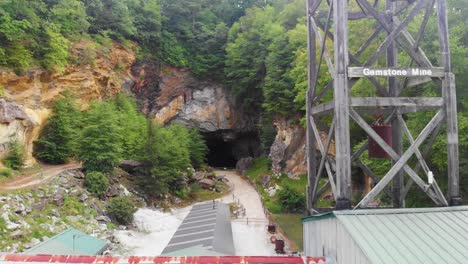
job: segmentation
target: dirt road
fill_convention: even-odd
[[[0,191],[6,191],[33,187],[47,182],[58,175],[65,170],[72,169],[76,169],[81,167],[81,165],[77,163],[70,163],[72,164],[58,165],[48,165],[43,167],[40,172],[34,173],[16,178],[10,181],[6,182],[0,184]]]

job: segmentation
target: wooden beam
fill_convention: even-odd
[[[417,183],[419,187],[425,191],[428,195],[436,204],[441,205],[439,198],[433,191],[429,189],[426,183],[420,179],[420,178],[406,163],[410,157],[414,154],[414,148],[417,148],[433,130],[444,117],[444,112],[440,110],[437,113],[419,135],[412,146],[400,157],[357,113],[354,109],[350,108],[350,115],[360,127],[364,129],[367,134],[375,140],[377,144],[389,154],[393,160],[397,161],[397,162],[384,177],[356,207],[364,207],[381,192],[384,187],[390,182],[395,174],[402,168],[403,168],[408,175]]]
[[[335,102],[333,101],[332,101],[318,105],[312,107],[311,113],[312,115],[316,115],[325,113],[329,113],[334,110]]]
[[[388,106],[397,107],[420,107],[440,108],[444,106],[444,102],[443,98],[439,97],[352,97],[350,104],[353,107],[384,107]]]
[[[334,67],[329,54],[326,47],[326,40],[321,34],[315,22],[315,18],[311,18],[311,24],[316,34],[319,41],[321,50],[321,54],[318,66],[320,67],[321,65],[322,57],[325,56],[325,60],[330,73],[333,79],[335,76],[335,72]]]
[[[399,33],[392,34],[401,28],[396,26],[394,22],[396,3],[392,0],[386,0],[386,10],[388,23],[392,29],[392,33],[387,33],[387,39],[384,43],[387,41],[386,49],[387,67],[391,68],[398,67],[398,51],[395,43],[395,39]],[[393,207],[397,208],[404,207],[404,202],[401,195],[404,186],[403,177],[403,171],[399,170],[394,177],[392,183],[392,195]],[[400,156],[403,154],[403,146],[401,126],[399,119],[394,119],[391,124],[392,126],[392,146],[395,152]],[[388,82],[388,87],[389,95],[396,98],[400,93],[399,88],[398,79],[394,77],[389,77]],[[417,4],[415,8],[410,12],[415,12],[420,4]],[[405,21],[410,21],[411,14]],[[394,166],[396,161],[391,161]]]
[[[317,139],[316,143],[322,156],[322,160],[324,160],[325,166],[326,171],[332,188],[333,193],[336,198],[337,192],[337,190],[334,178],[333,177],[333,173],[331,169],[327,159],[328,153],[326,153],[324,147],[320,138],[320,135],[318,130],[315,124],[315,122],[312,116],[310,117],[310,121],[316,139]],[[320,176],[320,174],[317,174],[317,180]],[[315,186],[314,189],[316,189]]]
[[[443,96],[445,97],[446,105],[445,110],[447,117],[446,134],[447,134],[448,176],[448,195],[451,205],[460,205],[461,203],[459,180],[459,160],[458,137],[458,126],[456,104],[456,97],[455,78],[452,73],[447,73],[442,82],[443,92]]]
[[[440,43],[441,63],[445,70],[445,76],[442,82],[442,92],[446,105],[445,109],[447,117],[447,127],[446,125],[447,141],[448,167],[448,194],[451,205],[457,205],[461,204],[461,199],[459,189],[459,160],[458,137],[457,109],[455,79],[454,75],[451,72],[450,51],[449,47],[448,26],[446,10],[446,0],[437,0],[437,11],[439,35]]]
[[[331,187],[330,182],[331,181],[327,181],[317,192],[315,197],[315,201],[317,201],[323,194],[327,189]]]
[[[315,33],[311,25],[310,21],[312,21],[313,14],[320,4],[321,0],[307,0],[307,8],[306,13],[308,24],[308,38],[307,42],[308,48],[308,89],[306,95],[306,116],[312,115],[311,110],[313,102],[313,98],[315,94],[315,89],[317,81],[316,68],[316,53],[315,55],[316,44]],[[306,189],[307,195],[307,209],[311,215],[312,212],[315,194],[313,192],[313,187],[318,181],[316,173],[316,165],[317,161],[315,149],[316,149],[316,141],[309,119],[307,119],[306,143],[308,184]]]
[[[327,135],[327,139],[323,154],[322,153],[322,158],[321,160],[318,168],[317,179],[320,179],[321,175],[323,171],[324,166],[328,163],[327,159],[330,146],[332,138],[333,138],[335,125],[336,124],[335,120],[336,121],[335,117],[334,117],[331,125]],[[318,180],[317,180],[314,187],[314,194],[318,186]],[[332,181],[331,182],[334,186],[334,182]],[[335,191],[334,194],[335,195],[336,195]],[[325,154],[325,156],[323,155],[324,154]],[[336,191],[336,186],[335,189]]]
[[[362,53],[367,49],[372,42],[372,41],[376,39],[376,38],[380,33],[382,31],[382,27],[379,25],[372,35],[362,44],[353,56],[356,58],[359,58]]]
[[[436,140],[442,126],[441,122],[434,130],[434,131],[428,141],[422,153],[422,155],[424,159],[428,156],[433,144],[434,144]],[[404,199],[409,191],[411,187],[414,182],[411,178],[409,178],[407,183],[402,194],[403,198],[401,199]],[[421,168],[421,164],[419,162],[414,169],[414,170],[417,174]]]
[[[387,49],[391,42],[395,41],[400,33],[414,18],[424,7],[427,4],[428,0],[419,0],[415,6],[402,22],[397,25],[392,19],[392,23],[387,23],[389,22],[384,20],[379,22],[381,25],[387,27],[387,31],[388,35],[385,39],[377,49],[374,55],[368,61],[364,66],[368,67],[374,64],[378,59]]]
[[[349,65],[348,50],[348,33],[347,29],[348,19],[348,2],[340,0],[333,0],[333,21],[335,22],[334,29],[334,53],[335,65],[334,92],[335,103],[334,112],[336,119],[335,136],[336,158],[337,191],[336,202],[336,207],[338,210],[351,208],[351,200],[352,196],[351,189],[351,163],[350,159],[351,155],[350,141],[349,110],[349,102],[350,92],[347,74],[347,68]]]
[[[377,184],[380,180],[380,179],[369,167],[364,164],[359,160],[357,160],[356,163],[357,166],[360,167],[367,176],[371,177],[373,181]],[[392,197],[393,194],[392,193],[388,188],[388,186],[382,190],[390,197]]]
[[[398,120],[400,121],[401,127],[406,136],[408,140],[411,145],[414,144],[414,140],[408,127],[407,126],[406,122],[404,120],[401,115],[397,115]],[[415,151],[415,154],[422,168],[426,175],[429,173],[430,169],[425,160],[422,154],[419,150],[418,147]]]
[[[424,17],[418,32],[416,40],[413,48],[415,52],[419,50],[419,44],[422,39],[428,22],[432,12],[432,10],[434,6],[435,0],[431,0],[433,1],[428,5],[427,5]],[[410,87],[427,82],[432,80],[431,78],[423,77],[421,78],[410,78],[412,79],[405,78],[403,82],[402,81],[402,86],[400,90],[404,90],[406,87]],[[410,59],[409,66],[407,67],[411,67],[413,65],[414,61],[413,59]]]

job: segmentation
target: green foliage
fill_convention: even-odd
[[[82,215],[84,214],[86,209],[84,204],[78,200],[78,198],[71,196],[66,195],[65,197],[64,195],[64,204],[62,209],[65,214],[63,215]]]
[[[47,42],[43,49],[44,55],[42,61],[43,66],[50,71],[54,71],[60,73],[64,71],[66,66],[68,62],[68,40],[61,35],[57,27],[53,24],[48,24],[50,25],[45,26],[45,33],[47,40]]]
[[[143,160],[145,157],[144,153],[145,151],[147,139],[147,126],[148,124],[145,117],[139,112],[134,98],[129,97],[123,94],[118,94],[113,101],[116,108],[118,119],[118,125],[123,133],[121,145],[122,144],[123,153],[122,158],[136,160]]]
[[[12,176],[13,174],[12,170],[9,168],[1,168],[0,171],[0,177],[4,177],[8,178]]]
[[[85,185],[88,191],[95,195],[99,197],[102,197],[105,193],[109,185],[109,181],[108,179],[103,173],[99,172],[88,172],[85,177]]]
[[[74,34],[81,34],[86,33],[90,25],[90,23],[86,14],[84,3],[77,0],[62,0],[57,2],[50,10],[52,20],[56,25],[60,25],[60,31],[64,36],[69,37],[74,37]]]
[[[66,92],[63,97],[56,100],[53,110],[53,113],[46,124],[39,139],[35,143],[35,151],[34,153],[37,158],[45,162],[55,164],[61,164],[65,163],[75,156],[77,152],[77,146],[79,135],[79,126],[81,118],[81,115],[75,102],[75,97],[70,92]]]
[[[125,224],[123,225],[129,224],[133,222],[134,214],[137,210],[137,209],[131,200],[127,197],[124,196],[122,197],[111,198],[109,205],[107,207],[108,212],[112,218],[116,220],[119,224]]]
[[[277,192],[278,202],[283,210],[283,211],[290,212],[301,212],[304,210],[305,206],[305,195],[299,192],[293,188],[289,185],[286,185],[281,189]]]
[[[190,154],[190,159],[191,163],[194,168],[200,168],[200,166],[204,164],[206,155],[208,151],[207,145],[198,130],[194,129],[190,129],[192,130],[189,130],[189,142],[188,147]]]
[[[250,180],[256,184],[260,184],[261,178],[262,175],[266,175],[271,174],[270,165],[271,165],[271,161],[266,157],[259,157],[261,158],[254,159],[253,162],[252,166],[247,170],[246,174],[250,179]]]
[[[118,114],[116,107],[110,102],[95,103],[95,102],[85,114],[83,130],[80,138],[79,151],[79,158],[83,163],[83,167],[88,171],[110,172],[121,160],[123,151],[122,143],[124,139],[123,135],[123,131],[119,125]]]
[[[18,170],[19,169],[24,165],[25,159],[24,146],[16,139],[8,143],[8,153],[3,162],[6,166],[14,170]]]
[[[161,127],[155,124],[151,124],[149,130],[148,152],[149,160],[151,164],[151,186],[156,193],[163,194],[169,191],[177,191],[183,188],[185,185],[183,173],[187,168],[191,166],[190,161],[190,153],[188,148],[189,144],[189,134],[187,129],[180,125],[172,125],[166,128]]]
[[[6,221],[3,217],[1,218],[0,219],[0,236],[3,235],[4,231],[6,231],[6,227],[7,225]]]

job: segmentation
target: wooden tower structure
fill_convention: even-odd
[[[404,207],[404,199],[412,185],[416,184],[437,206],[458,205],[461,201],[459,194],[459,162],[455,79],[451,71],[448,30],[445,0],[307,0],[308,48],[309,52],[307,104],[307,141],[308,169],[307,206],[310,213],[314,212],[319,198],[324,192],[331,189],[336,203],[336,209],[365,208],[383,191],[392,198],[394,207]],[[391,167],[383,177],[379,177],[359,159],[368,147],[368,142],[358,148],[351,146],[350,132],[351,122],[367,133],[368,137],[379,146],[392,161]],[[445,126],[447,136],[448,186],[447,194],[442,192],[425,159],[440,131]],[[431,63],[421,46],[429,19],[438,19],[438,40],[440,47],[440,61]],[[358,202],[352,203],[352,168],[353,164],[372,178],[375,186]],[[355,52],[349,49],[349,41],[354,37],[348,35],[349,24],[362,19],[371,20],[372,32]],[[407,125],[408,113],[428,111],[435,114],[418,135],[412,135]],[[437,85],[439,94],[433,97],[404,97],[405,91],[425,82],[433,82]],[[380,115],[385,124],[391,125],[391,143],[380,135],[366,119],[366,115]],[[377,91],[375,97],[352,97],[352,90],[365,77]],[[318,84],[324,63],[332,80],[325,84]],[[421,22],[416,32],[410,33],[408,26],[417,17]],[[398,60],[402,54],[410,61],[401,66]],[[337,154],[332,158],[328,153],[333,143]],[[320,131],[327,132],[328,137],[325,141],[320,139]],[[323,101],[326,93],[333,94],[332,100]],[[366,52],[371,55],[365,61],[361,55]],[[319,184],[321,176],[326,179],[326,184]]]

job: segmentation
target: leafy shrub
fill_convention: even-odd
[[[63,94],[63,98],[58,99],[55,103],[52,116],[50,117],[41,134],[41,136],[34,144],[34,155],[42,161],[53,164],[64,164],[76,154],[77,150],[77,140],[79,133],[78,123],[80,123],[81,117],[78,107],[75,102],[75,96],[68,91]]]
[[[92,193],[97,196],[102,197],[105,193],[109,185],[109,181],[106,176],[102,173],[98,172],[90,172],[86,174],[85,181],[85,185],[88,191]]]
[[[132,222],[134,217],[134,213],[138,210],[137,209],[131,200],[127,197],[117,197],[112,199],[107,207],[108,212],[112,218],[116,220],[118,223],[123,224],[128,224]]]
[[[1,168],[0,171],[0,176],[7,177],[7,178],[12,176],[13,173],[11,169],[9,168]]]
[[[25,159],[24,150],[23,146],[18,140],[14,140],[8,144],[8,148],[9,150],[8,154],[4,160],[3,161],[6,166],[10,168],[15,170],[19,169],[24,165]]]
[[[299,192],[288,185],[286,185],[280,190],[279,190],[277,194],[278,202],[281,207],[283,211],[290,212],[302,212],[305,206],[305,196]]]
[[[194,168],[198,168],[202,166],[205,161],[205,158],[208,151],[208,148],[205,141],[197,129],[193,129],[189,131],[189,143],[190,159],[191,163]]]
[[[64,196],[64,203],[63,207],[64,213],[63,215],[84,215],[85,211],[85,207],[83,203],[82,203],[75,197],[68,196]]]

